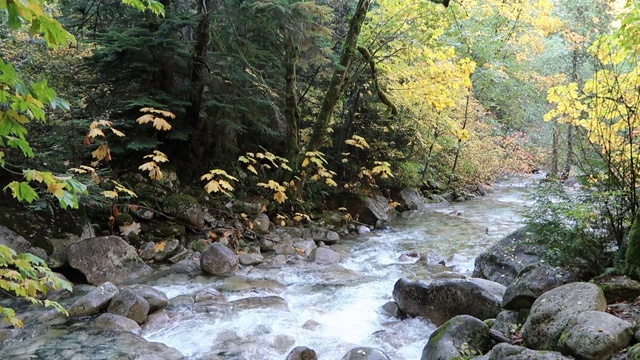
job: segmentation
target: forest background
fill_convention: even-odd
[[[337,207],[334,200],[345,194],[381,194],[393,200],[404,187],[416,187],[425,193],[452,193],[455,199],[467,185],[493,181],[505,173],[548,171],[550,180],[575,176],[586,190],[574,196],[557,188],[552,180],[528,218],[560,261],[598,264],[602,271],[627,250],[626,237],[637,211],[640,5],[635,1],[604,2],[595,0],[361,0],[0,1],[0,223],[35,232],[32,222],[46,223],[43,236],[83,222],[79,218],[103,219],[100,226],[114,229],[115,214],[142,206],[156,208],[158,198],[180,182],[183,190],[221,210],[230,199],[259,203],[272,218],[298,223]],[[630,257],[617,259],[628,268]]]

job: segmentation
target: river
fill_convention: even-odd
[[[292,347],[304,345],[314,349],[321,360],[339,359],[350,349],[357,346],[377,347],[394,359],[418,359],[429,336],[436,328],[427,321],[415,318],[401,321],[382,310],[381,306],[392,299],[393,286],[399,278],[428,280],[445,271],[471,275],[474,258],[496,241],[523,225],[520,212],[527,203],[525,196],[535,178],[510,178],[494,186],[495,192],[476,200],[435,207],[425,214],[395,221],[388,229],[341,241],[340,248],[351,254],[337,266],[319,266],[311,264],[286,265],[277,267],[259,266],[241,270],[240,275],[224,282],[211,280],[203,276],[190,278],[174,277],[159,280],[151,284],[171,297],[192,293],[204,288],[214,286],[222,289],[227,300],[276,295],[284,299],[288,309],[279,306],[243,308],[231,307],[223,311],[198,311],[189,305],[180,309],[169,324],[159,329],[146,330],[142,335],[149,341],[161,342],[177,349],[189,359],[284,359]],[[412,252],[427,255],[428,262],[417,262],[415,258],[400,255]]]

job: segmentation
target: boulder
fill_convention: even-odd
[[[111,282],[106,282],[81,297],[72,304],[68,311],[70,317],[77,317],[88,316],[96,314],[105,308],[106,308],[109,302],[120,290]]]
[[[238,270],[238,264],[236,256],[233,251],[224,245],[218,243],[214,243],[207,248],[202,254],[200,260],[201,269],[208,274],[225,276],[227,275],[231,275]]]
[[[136,334],[140,334],[142,330],[139,324],[135,321],[129,318],[119,315],[111,313],[104,313],[93,320],[92,325],[94,328],[105,331],[111,331],[130,332]]]
[[[176,239],[172,239],[164,241],[164,247],[160,250],[155,253],[153,257],[154,261],[159,262],[165,261],[170,257],[178,252],[183,249],[180,245],[180,241]]]
[[[380,350],[375,348],[365,347],[358,347],[352,349],[345,354],[340,360],[391,360],[387,355]]]
[[[629,346],[633,338],[633,330],[634,326],[630,323],[605,312],[595,311],[587,311],[579,314],[567,325],[559,340],[559,346],[567,353],[579,359],[598,360],[606,360],[611,358],[612,354]]]
[[[301,253],[308,256],[311,252],[313,249],[317,248],[316,242],[311,239],[306,239],[308,240],[303,240],[293,243],[293,246],[298,253]]]
[[[600,287],[603,291],[608,304],[616,303],[626,301],[632,301],[640,295],[640,281],[633,280],[627,276],[617,275],[606,275],[594,278],[591,281]]]
[[[263,235],[269,233],[271,226],[270,220],[266,214],[262,213],[255,216],[253,220],[253,224],[254,226],[253,230],[259,235]]]
[[[328,248],[322,247],[320,248],[316,248],[312,250],[309,259],[315,263],[324,264],[337,264],[342,260],[342,256],[338,253]]]
[[[479,355],[491,349],[492,343],[491,335],[489,327],[482,321],[474,317],[467,315],[461,315],[452,318],[437,329],[430,337],[422,352],[421,360],[448,360],[459,359],[463,356]]]
[[[543,351],[537,351],[518,346],[505,343],[500,343],[493,347],[491,351],[485,355],[475,359],[480,360],[569,360],[573,358],[563,356],[563,355],[557,352]]]
[[[238,255],[238,259],[239,263],[245,266],[257,265],[263,262],[263,256],[257,253],[243,253]]]
[[[316,242],[323,242],[330,245],[335,244],[339,241],[339,235],[337,232],[321,227],[311,227],[309,228],[304,228],[301,237],[305,239],[311,239]]]
[[[401,311],[411,316],[422,316],[433,322],[436,326],[440,326],[453,317],[459,315],[470,315],[482,320],[495,317],[501,310],[502,297],[506,288],[503,285],[483,279],[473,278],[469,279],[455,279],[435,280],[428,284],[420,282],[411,282],[401,279],[396,282],[393,292],[393,297]]]
[[[15,232],[4,226],[0,226],[0,244],[11,248],[19,254],[22,253],[29,253],[38,257],[46,261],[48,260],[48,256],[45,250],[39,247],[33,247],[30,242],[23,237]]]
[[[113,297],[107,310],[110,313],[120,315],[134,320],[136,323],[141,324],[145,322],[150,309],[150,304],[146,299],[139,295],[131,289],[125,288]]]
[[[115,236],[105,236],[87,239],[70,245],[67,251],[67,258],[69,265],[84,274],[90,284],[96,285],[106,282],[110,282],[117,284],[134,279],[142,275],[151,273],[152,269],[138,256],[135,248],[125,242],[122,238]]]
[[[401,196],[408,209],[413,210],[423,211],[427,210],[427,205],[424,199],[420,193],[416,189],[412,188],[405,188],[400,192],[400,196]]]
[[[532,306],[528,317],[522,328],[521,334],[525,344],[529,348],[540,350],[560,351],[561,349],[558,345],[558,341],[569,321],[579,314],[586,311],[605,311],[607,303],[602,291],[593,283],[578,282],[564,285],[547,292],[538,297]]]
[[[186,194],[174,194],[165,198],[163,205],[163,211],[167,214],[180,220],[185,222],[188,225],[201,230],[204,226],[204,219],[205,215],[203,209],[194,197]]]
[[[519,326],[524,320],[518,311],[508,310],[502,310],[496,317],[491,328],[491,329],[499,332],[506,335],[512,335]]]
[[[149,312],[153,312],[160,309],[166,307],[168,303],[168,299],[167,295],[163,292],[152,287],[152,286],[141,284],[138,284],[126,287],[126,288],[131,290],[138,295],[143,297],[148,302],[150,307]]]
[[[394,208],[390,205],[390,201],[384,196],[377,194],[370,197],[346,192],[338,194],[327,200],[328,207],[337,209],[342,207],[346,208],[348,213],[362,223],[371,225],[375,224],[377,220],[381,220],[387,222],[397,217],[397,213]]]
[[[195,294],[195,302],[213,301],[222,302],[226,302],[226,299],[222,293],[216,289],[212,287],[208,287],[200,290]]]
[[[565,269],[544,264],[540,264],[527,267],[518,274],[515,280],[512,284],[508,285],[503,298],[503,308],[510,310],[529,309],[537,298],[545,292],[562,285],[573,282],[583,281],[588,279],[588,275],[582,271],[575,269]]]
[[[299,346],[292,349],[287,356],[285,360],[317,360],[318,358],[316,352],[312,349],[305,346]]]
[[[475,261],[473,276],[486,279],[500,283],[506,286],[510,285],[521,271],[528,267],[539,263],[543,249],[538,246],[533,246],[527,243],[529,239],[528,234],[528,229],[524,227],[498,241],[487,250],[478,256]]]

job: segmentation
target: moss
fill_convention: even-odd
[[[625,273],[635,278],[637,278],[639,274],[640,266],[640,211],[636,213],[636,216],[633,223],[630,229],[625,256]]]
[[[198,204],[197,200],[193,196],[186,194],[177,194],[169,196],[165,199],[163,208],[167,212],[171,214],[177,214],[182,213],[193,206],[197,206]]]

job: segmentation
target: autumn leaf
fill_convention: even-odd
[[[61,182],[57,182],[48,185],[47,189],[50,193],[59,198],[63,196],[65,184]]]
[[[126,236],[133,233],[134,234],[139,234],[141,231],[141,225],[135,221],[129,224],[125,224],[119,227],[121,234],[121,235]]]
[[[98,160],[105,160],[110,161],[111,159],[110,150],[108,146],[106,145],[101,145],[96,150],[91,153],[94,158]]]
[[[274,195],[274,200],[281,204],[287,199],[287,197],[285,193],[281,191],[276,191]]]
[[[162,241],[163,242],[155,243],[154,246],[155,250],[158,251],[163,251],[166,247],[166,242]]]
[[[105,191],[103,191],[103,196],[113,199],[118,197],[118,193],[117,191],[107,190]]]

